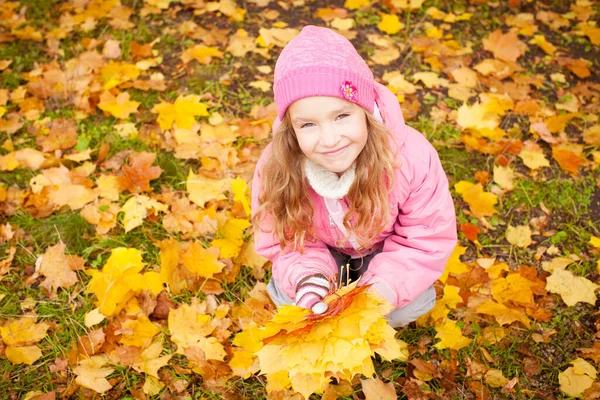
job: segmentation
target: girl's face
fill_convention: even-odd
[[[314,96],[295,101],[288,109],[290,117],[300,148],[306,157],[327,169],[340,175],[348,169],[356,159],[365,146],[368,137],[366,115],[362,107],[348,101],[336,97]]]

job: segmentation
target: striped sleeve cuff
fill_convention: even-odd
[[[329,280],[323,274],[317,274],[311,275],[305,277],[300,280],[296,288],[295,305],[305,308],[310,309],[324,297],[328,294],[330,286]]]

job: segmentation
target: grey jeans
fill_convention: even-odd
[[[436,302],[436,293],[434,287],[431,286],[418,297],[410,303],[403,307],[395,308],[386,316],[390,325],[395,328],[405,326],[419,317],[432,309]],[[335,250],[330,248],[330,250],[339,267],[348,263],[350,264],[350,276],[351,280],[356,280],[368,269],[368,265],[372,258],[378,252],[368,255],[361,259],[352,259],[348,256]],[[267,290],[272,300],[277,306],[294,304],[294,301],[287,296],[280,288],[279,283],[272,278],[267,286]],[[340,276],[343,274],[339,274],[338,281],[346,285],[347,281]]]

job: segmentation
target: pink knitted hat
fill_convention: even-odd
[[[295,101],[306,97],[317,96],[329,96],[336,97],[353,102],[373,113],[375,93],[373,73],[348,39],[330,29],[314,26],[305,26],[301,32],[284,47],[276,63],[274,75],[274,98],[280,120],[282,120],[286,110]]]

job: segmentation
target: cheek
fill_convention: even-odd
[[[306,154],[311,152],[316,144],[315,140],[312,136],[308,135],[300,135],[296,137],[300,148],[302,152]]]

